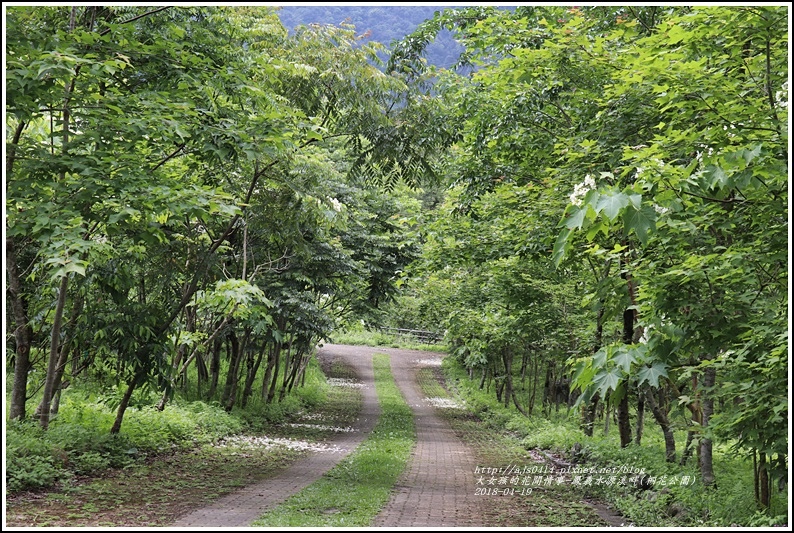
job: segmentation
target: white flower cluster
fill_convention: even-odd
[[[419,365],[430,366],[441,366],[442,362],[443,361],[439,358],[437,359],[427,359],[415,360],[414,362]]]
[[[788,92],[789,86],[787,79],[781,86],[782,91],[776,91],[775,96],[776,107],[783,109],[787,108],[788,100]]]
[[[596,188],[596,183],[594,178],[589,174],[587,174],[582,182],[574,186],[574,190],[569,197],[571,204],[578,206],[582,205],[584,196],[591,190]]]
[[[331,198],[330,201],[332,208],[337,212],[341,212],[342,208],[342,204],[340,201],[335,198]]]
[[[714,154],[714,149],[701,144],[702,145],[698,145],[705,151],[707,151],[707,155],[710,157]],[[696,158],[701,164],[703,160],[703,152],[701,151],[696,151]]]
[[[279,446],[295,450],[305,450],[319,452],[337,452],[343,450],[336,446],[331,446],[319,443],[312,443],[284,438],[271,438],[263,436],[232,436],[224,439],[216,444],[215,447],[220,448],[230,448],[242,450],[251,450],[261,448],[271,448]]]
[[[339,427],[316,424],[294,423],[290,423],[289,426],[298,428],[301,427],[305,428],[316,429],[326,431],[330,431],[338,433],[341,432],[353,432],[357,430],[349,426],[344,428]]]

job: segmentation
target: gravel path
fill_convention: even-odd
[[[407,402],[414,411],[417,436],[417,443],[405,472],[398,481],[395,493],[372,524],[377,527],[473,527],[482,525],[482,498],[475,496],[475,473],[476,461],[470,448],[459,440],[446,422],[436,414],[436,410],[420,390],[415,373],[419,368],[440,365],[443,354],[392,349],[377,350],[390,355],[392,373]]]
[[[360,352],[356,350],[336,350],[330,347],[320,350],[319,356],[329,361],[339,359],[352,367],[362,383],[363,404],[361,413],[352,432],[338,434],[327,442],[328,451],[312,452],[281,471],[275,476],[221,498],[209,506],[187,514],[171,525],[175,527],[246,527],[265,513],[318,479],[357,447],[372,430],[380,413],[374,382],[371,352]]]
[[[374,527],[448,527],[481,525],[480,499],[474,496],[475,480],[475,460],[471,452],[454,434],[448,424],[435,413],[435,409],[422,394],[417,383],[416,372],[420,367],[439,365],[444,354],[397,349],[339,345],[327,345],[319,350],[318,355],[325,362],[339,360],[353,367],[360,380],[364,383],[362,413],[354,427],[356,431],[339,435],[328,443],[331,451],[313,452],[283,470],[274,477],[221,498],[210,506],[180,517],[173,527],[246,527],[263,514],[318,479],[352,451],[374,427],[380,411],[374,387],[372,357],[376,352],[390,355],[392,375],[415,415],[417,442],[406,470],[399,480],[389,501],[373,523]]]

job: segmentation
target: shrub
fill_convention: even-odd
[[[9,492],[16,492],[24,490],[38,489],[50,486],[68,474],[65,470],[56,466],[54,458],[50,456],[31,455],[25,456],[7,452],[6,477],[6,485]]]
[[[71,462],[71,469],[78,474],[90,475],[106,469],[111,465],[111,460],[107,457],[95,452],[86,452],[74,457]]]

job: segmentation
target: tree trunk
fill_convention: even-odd
[[[539,377],[539,372],[540,358],[541,357],[537,356],[532,363],[533,374],[531,390],[529,400],[528,414],[531,415],[534,409],[535,402],[536,400],[537,388]]]
[[[291,373],[291,369],[294,364],[295,354],[293,351],[293,341],[291,337],[286,348],[286,355],[284,358],[284,373],[282,379],[281,388],[280,388],[278,401],[281,402],[284,398],[286,394],[287,386]]]
[[[54,391],[56,372],[60,355],[59,349],[60,341],[60,333],[68,286],[68,274],[62,277],[60,285],[51,334],[50,351],[47,370],[41,403],[40,406],[47,406],[39,412],[39,418],[40,424],[43,429],[47,429],[49,424],[50,412],[49,408]]]
[[[702,402],[702,429],[708,431],[709,427],[710,419],[713,413],[713,408],[714,402],[712,398],[713,391],[710,389],[715,385],[716,377],[716,370],[714,366],[708,366],[704,371],[703,385],[705,389],[705,397]],[[705,487],[713,486],[715,482],[715,478],[713,470],[712,445],[712,441],[704,435],[701,440],[700,451],[700,465],[702,481]]]
[[[210,389],[208,393],[208,397],[211,398],[215,397],[220,376],[220,368],[221,358],[220,354],[222,346],[222,339],[216,339],[213,343],[210,365],[210,370],[211,378]]]
[[[629,413],[629,386],[628,382],[624,382],[625,392],[621,400],[618,405],[618,425],[620,437],[620,444],[622,448],[629,446],[632,440]],[[633,341],[634,331],[634,318],[635,320],[634,310],[626,308],[623,314],[623,342],[630,345]]]
[[[768,509],[770,504],[770,483],[767,465],[767,457],[764,452],[760,452],[758,465],[757,480],[760,496],[758,501],[762,508],[763,509]]]
[[[130,381],[123,397],[119,405],[114,423],[110,431],[111,434],[118,434],[120,431],[124,415],[131,399],[133,393],[140,379],[145,375],[142,371],[138,371]]]
[[[586,436],[591,437],[593,436],[594,425],[595,421],[598,404],[600,396],[597,392],[584,407],[583,422],[582,428]]]
[[[637,417],[635,429],[635,444],[640,447],[643,433],[644,425],[645,401],[644,401],[641,393],[638,394],[637,411]]]
[[[7,290],[13,312],[15,325],[14,334],[15,345],[14,372],[11,402],[9,408],[9,419],[14,420],[21,420],[25,418],[26,412],[27,390],[27,377],[31,367],[30,358],[30,351],[33,334],[29,321],[27,311],[27,302],[23,295],[16,258],[16,250],[13,238],[6,238],[6,265],[8,285]]]
[[[37,412],[41,412],[42,409],[49,409],[50,415],[58,414],[61,391],[66,387],[62,387],[62,380],[68,361],[68,357],[79,317],[82,311],[84,300],[83,296],[78,295],[75,299],[67,327],[67,336],[61,346],[55,371],[53,384],[52,388],[53,392],[53,398],[48,406],[45,406],[43,402],[37,407]]]
[[[652,392],[649,388],[646,392],[646,399],[655,420],[659,425],[663,433],[665,444],[665,448],[666,462],[675,463],[676,449],[674,434],[670,424],[667,411],[657,404]],[[666,391],[662,388],[660,392]],[[667,402],[660,402],[664,404]]]
[[[583,407],[582,422],[582,428],[586,436],[593,437],[594,426],[600,395],[596,392],[588,403]],[[601,348],[603,340],[603,328],[604,306],[603,300],[599,300],[599,306],[596,319],[596,329],[594,338],[593,353],[597,353]]]
[[[223,399],[227,413],[231,411],[236,401],[238,379],[239,375],[239,370],[242,357],[240,343],[234,331],[230,331],[228,338],[230,339],[231,351],[230,366],[227,375],[226,383],[224,388]]]
[[[255,379],[266,349],[266,345],[265,344],[255,357],[252,351],[247,360],[247,374],[241,400],[241,406],[244,408],[247,404],[248,400],[252,393],[252,389]]]
[[[282,345],[279,341],[274,349],[275,357],[273,362],[272,377],[269,386],[266,403],[271,403],[275,398],[275,393],[276,391],[280,366],[279,362],[280,356],[282,349]]]
[[[513,396],[512,375],[512,362],[513,356],[512,352],[509,348],[505,348],[502,352],[503,363],[505,367],[505,379],[504,402],[505,408],[509,407],[509,402]]]
[[[267,397],[269,386],[271,382],[273,370],[276,360],[275,354],[276,344],[267,342],[263,348],[267,347],[268,353],[267,365],[266,366],[262,382],[261,394],[261,398],[266,399]]]
[[[629,395],[628,389],[619,403],[617,409],[619,436],[620,434],[620,445],[622,449],[630,445],[632,440],[630,420],[629,417]]]

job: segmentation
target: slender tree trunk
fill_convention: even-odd
[[[30,354],[33,332],[29,322],[27,311],[27,302],[23,294],[17,262],[15,242],[10,236],[6,241],[6,267],[8,284],[7,291],[13,311],[15,325],[14,334],[15,345],[14,372],[11,402],[9,408],[9,419],[14,420],[20,420],[25,418],[26,412],[27,390],[27,377],[31,367]]]
[[[42,406],[47,406],[47,408],[41,410],[39,414],[40,425],[44,429],[48,429],[50,411],[49,407],[53,396],[55,381],[55,376],[59,357],[60,333],[68,286],[68,275],[64,275],[61,279],[52,328],[50,344],[50,350],[47,370],[41,403]]]
[[[62,379],[68,362],[68,358],[77,325],[78,320],[82,311],[84,300],[82,296],[78,295],[75,299],[67,326],[67,336],[64,341],[60,346],[58,358],[53,379],[53,383],[52,387],[53,395],[49,405],[44,405],[43,399],[37,409],[37,414],[47,408],[52,416],[58,413],[61,390],[62,390]]]
[[[136,387],[145,374],[141,371],[138,371],[128,383],[127,389],[119,405],[114,423],[110,431],[111,434],[118,434],[120,431],[124,415]]]
[[[582,423],[582,428],[586,436],[592,437],[593,433],[598,404],[600,397],[597,392],[585,406],[583,406]],[[594,354],[601,349],[603,340],[603,329],[604,303],[601,299],[596,319],[596,329],[594,338],[593,351]]]
[[[282,380],[278,398],[279,402],[283,400],[286,394],[287,385],[291,374],[291,370],[295,355],[293,352],[292,340],[291,338],[286,347],[286,354],[284,358],[284,367]]]
[[[215,397],[220,376],[220,371],[222,340],[220,339],[216,339],[212,344],[212,349],[210,365],[210,370],[211,378],[210,389],[208,393],[208,397],[211,398]]]
[[[644,401],[641,393],[638,394],[637,411],[637,417],[635,429],[635,444],[640,447],[643,433],[644,425],[645,401]]]
[[[583,428],[584,433],[589,437],[593,436],[594,427],[598,404],[600,399],[600,395],[597,392],[584,407]]]
[[[618,405],[618,424],[620,439],[620,444],[622,448],[629,446],[632,440],[631,429],[629,414],[629,397],[630,391],[628,382],[624,382],[625,393]],[[633,309],[625,309],[623,315],[623,340],[625,344],[631,344],[633,340],[634,330],[634,319],[635,317]]]
[[[716,370],[714,366],[708,366],[704,371],[703,385],[705,389],[705,396],[702,402],[702,428],[708,432],[711,417],[713,413],[714,402],[712,398],[713,391],[710,389],[715,385],[716,379]],[[713,486],[715,482],[715,478],[713,470],[712,443],[711,439],[704,436],[701,440],[700,452],[701,450],[700,463],[701,475],[704,486]]]
[[[272,379],[272,375],[276,361],[276,357],[275,353],[276,347],[276,343],[268,343],[266,344],[268,351],[268,358],[266,367],[262,382],[261,398],[266,399],[268,394],[269,387]]]
[[[230,367],[227,374],[227,379],[225,384],[223,397],[225,404],[225,409],[227,412],[231,411],[236,401],[238,379],[239,377],[239,370],[242,357],[240,342],[233,330],[229,334],[229,338],[231,346],[231,350]]]
[[[274,363],[271,381],[269,387],[266,403],[271,403],[275,398],[275,394],[277,386],[279,370],[280,366],[279,362],[280,356],[282,349],[282,345],[279,341],[276,345]]]
[[[536,399],[538,381],[539,379],[539,372],[540,358],[539,356],[534,359],[532,363],[532,370],[533,374],[531,391],[529,401],[529,405],[528,412],[530,416],[533,412]]]
[[[629,397],[628,390],[619,403],[617,411],[618,421],[618,425],[621,447],[624,448],[630,445],[632,440],[630,420],[629,417]]]
[[[248,400],[252,393],[253,384],[255,379],[266,349],[266,345],[265,344],[255,357],[252,352],[247,361],[247,370],[248,370],[241,400],[241,407],[246,407]]]
[[[656,402],[652,391],[649,388],[646,392],[646,400],[651,410],[652,415],[662,430],[665,443],[665,450],[666,462],[675,463],[676,449],[674,434],[669,421],[668,413],[661,405]],[[661,392],[664,393],[665,389],[661,389]],[[664,404],[667,402],[660,402]]]
[[[512,375],[512,362],[513,356],[512,351],[509,347],[504,349],[502,353],[503,363],[505,367],[505,381],[504,402],[505,408],[509,407],[509,402],[513,396]]]
[[[770,483],[767,464],[767,454],[760,451],[759,456],[757,478],[757,482],[759,489],[760,497],[758,501],[763,509],[768,509],[770,504]]]

